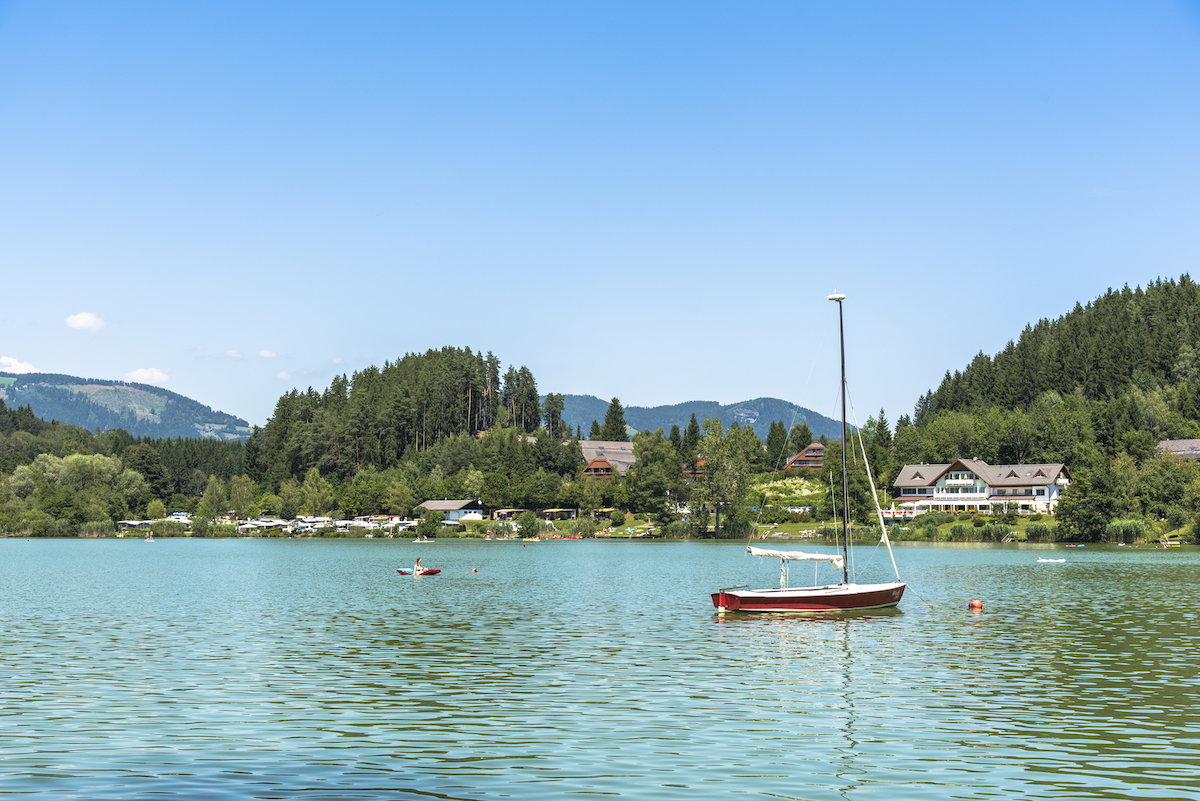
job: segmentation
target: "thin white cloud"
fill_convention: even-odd
[[[230,350],[226,351],[225,355],[230,358],[237,359],[241,358],[241,353],[237,350]]]
[[[258,355],[263,358],[273,358],[277,355],[275,352],[265,349],[259,351]]]
[[[87,331],[94,334],[101,330],[106,324],[103,319],[89,312],[82,312],[67,317],[65,321],[68,327]]]
[[[290,374],[286,371],[280,371],[275,374],[275,378],[281,380],[288,380],[291,378]]]
[[[0,357],[0,367],[5,372],[20,374],[27,373],[39,372],[38,369],[31,364],[26,362],[22,362],[12,357],[6,356]]]
[[[332,360],[332,364],[336,365],[342,363],[342,359],[340,358],[335,358]]]
[[[165,383],[169,380],[169,376],[164,372],[157,368],[152,367],[150,368],[142,368],[129,372],[124,375],[125,380],[133,382],[156,385]]]

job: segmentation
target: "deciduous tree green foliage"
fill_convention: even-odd
[[[701,475],[696,478],[692,486],[692,497],[694,504],[713,512],[716,517],[715,533],[721,535],[720,515],[725,514],[727,519],[744,509],[750,483],[751,471],[747,462],[745,442],[738,431],[726,431],[718,418],[706,418],[704,422],[704,434],[700,442],[700,451],[702,458]]]
[[[541,529],[541,522],[535,513],[530,510],[526,510],[519,515],[517,521],[518,532],[522,538],[529,537],[534,537],[538,535]]]
[[[5,482],[4,492],[0,493],[0,530],[37,532],[47,524],[59,522],[73,527],[95,521],[116,521],[128,516],[131,508],[138,508],[149,495],[149,486],[140,473],[124,467],[120,459],[100,455],[73,454],[63,458],[48,454],[38,454],[30,465],[19,465]]]
[[[303,514],[310,516],[323,516],[333,508],[334,500],[332,489],[330,482],[323,478],[317,468],[313,467],[308,470],[301,488],[301,510]]]
[[[623,408],[618,398],[614,397],[606,411],[604,423],[600,433],[600,439],[604,441],[628,441],[628,436],[626,432],[626,425]]]
[[[851,432],[847,450],[847,475],[850,500],[851,521],[860,524],[869,524],[874,516],[874,507],[864,462],[857,446],[857,435]],[[842,474],[842,444],[832,440],[828,445],[819,475],[826,495],[823,503],[824,517],[836,516],[839,520],[844,516]]]
[[[441,511],[431,510],[424,513],[418,522],[415,533],[420,538],[434,538],[441,532],[444,515]]]
[[[660,429],[653,432],[641,430],[634,438],[633,445],[635,460],[634,467],[626,478],[628,503],[633,510],[651,515],[658,524],[665,525],[674,519],[674,506],[682,500],[682,459]]]
[[[249,510],[255,505],[255,490],[253,481],[247,476],[234,476],[230,481],[229,494],[229,507],[239,519],[245,519]]]

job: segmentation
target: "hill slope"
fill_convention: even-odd
[[[29,406],[36,417],[79,426],[87,430],[124,429],[135,437],[174,438],[208,438],[226,440],[245,439],[251,432],[246,421],[229,414],[217,411],[181,395],[150,385],[83,378],[57,374],[34,373],[24,374],[0,373],[0,398],[10,407]]]
[[[1175,386],[1185,397],[1170,399],[1186,417],[1196,418],[1195,399],[1200,388],[1200,320],[1200,287],[1185,274],[1178,282],[1158,280],[1143,288],[1111,290],[1085,306],[1076,302],[1075,309],[1053,321],[1044,319],[1026,327],[1018,339],[993,357],[980,352],[965,369],[947,373],[938,389],[925,394],[918,402],[915,423],[923,425],[940,412],[987,408],[1027,409],[1046,392],[1075,393],[1088,401],[1107,401],[1133,386],[1144,393]]]
[[[840,439],[841,434],[840,423],[810,410],[785,401],[772,398],[760,398],[723,406],[715,401],[690,401],[678,404],[653,407],[628,406],[624,408],[626,424],[637,430],[662,428],[669,433],[671,425],[678,425],[682,431],[686,428],[693,413],[701,424],[706,417],[718,417],[726,427],[736,421],[740,426],[750,425],[760,437],[765,437],[771,421],[780,420],[789,430],[793,423],[807,423],[815,436],[824,435]],[[563,420],[573,429],[579,426],[585,437],[594,419],[602,423],[610,402],[593,396],[577,395],[564,395]]]

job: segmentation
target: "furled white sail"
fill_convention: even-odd
[[[776,558],[787,561],[819,561],[830,562],[833,567],[840,570],[844,564],[843,556],[839,554],[826,554],[791,551],[783,551],[764,549],[747,546],[747,552],[754,556]]]

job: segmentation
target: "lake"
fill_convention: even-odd
[[[744,542],[578,541],[519,542],[370,540],[0,540],[0,795],[93,799],[552,799],[609,796],[642,799],[1008,799],[1200,798],[1200,550],[1141,547],[896,546],[896,560],[911,588],[897,610],[844,616],[719,616],[708,595],[720,586],[776,584],[779,562],[749,557]],[[881,580],[891,573],[886,551],[858,547],[859,580]],[[419,557],[442,574],[414,579],[396,574]],[[810,578],[793,567],[793,585]],[[1040,554],[1066,563],[1037,563]]]

